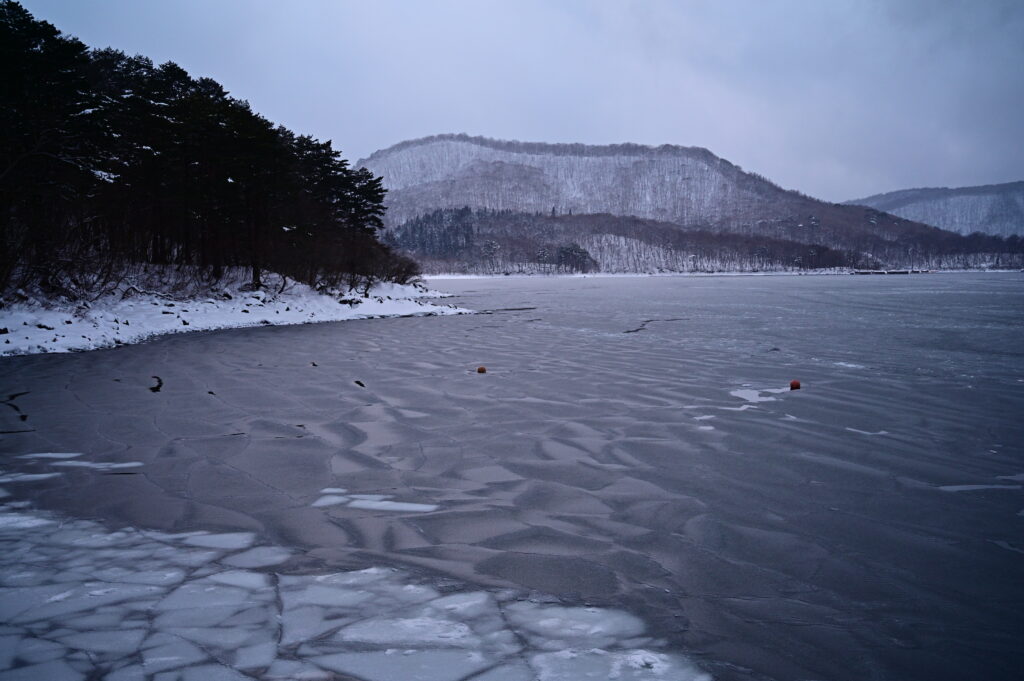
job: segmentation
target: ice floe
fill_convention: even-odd
[[[615,609],[559,606],[550,596],[537,603],[514,591],[481,591],[447,580],[437,587],[401,570],[379,567],[323,574],[281,574],[267,570],[294,555],[289,548],[260,544],[253,533],[166,533],[125,528],[114,532],[96,523],[0,504],[0,680],[211,681],[254,678],[279,680],[351,678],[366,681],[457,681],[471,676],[476,681],[573,681],[585,679],[636,681],[707,681],[711,678],[685,657],[647,635],[643,620]],[[387,499],[368,498],[365,503],[388,503]]]
[[[342,505],[352,508],[394,512],[404,512],[423,513],[435,511],[440,507],[435,504],[393,501],[391,500],[391,495],[375,494],[338,494],[332,492],[345,492],[340,488],[327,488],[321,491],[322,495],[310,505],[316,507],[328,507]]]
[[[743,388],[730,391],[730,395],[752,403],[772,401],[777,399],[769,395],[790,392],[791,388],[787,388],[755,389]]]

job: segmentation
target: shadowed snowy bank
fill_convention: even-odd
[[[151,292],[109,295],[90,303],[54,304],[31,300],[0,309],[0,356],[7,355],[81,351],[140,342],[157,335],[251,326],[300,324],[384,317],[462,314],[470,311],[451,306],[425,302],[424,298],[441,298],[445,294],[417,285],[378,284],[365,294],[354,291],[333,295],[320,293],[305,285],[292,283],[280,291],[247,291],[238,286],[224,287],[210,295],[179,299]]]

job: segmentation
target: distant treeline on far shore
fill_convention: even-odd
[[[150,59],[109,49],[92,50],[48,23],[36,20],[19,3],[1,0],[0,9],[0,295],[24,288],[73,300],[114,289],[139,269],[164,269],[175,277],[212,284],[230,270],[245,268],[256,287],[270,271],[322,289],[382,280],[404,283],[419,274],[417,264],[381,243],[375,235],[384,212],[382,180],[365,169],[353,169],[330,144],[271,123],[210,78],[193,78],[173,62],[155,66]]]

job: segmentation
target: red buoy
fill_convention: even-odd
[[[482,366],[480,366],[476,369],[477,373],[482,374],[486,373],[487,371],[486,367]]]
[[[793,390],[797,390],[801,389],[801,384],[799,380],[792,380],[790,383],[790,389]]]

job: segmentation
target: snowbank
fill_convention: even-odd
[[[0,356],[8,355],[80,351],[140,342],[157,335],[250,326],[299,324],[385,317],[460,314],[471,312],[454,306],[425,302],[426,298],[441,299],[445,294],[416,285],[380,284],[365,297],[353,291],[337,296],[322,294],[304,285],[294,283],[283,292],[245,291],[238,287],[225,288],[208,297],[177,299],[152,292],[126,297],[114,295],[74,306],[49,305],[37,302],[19,303],[0,309]]]

